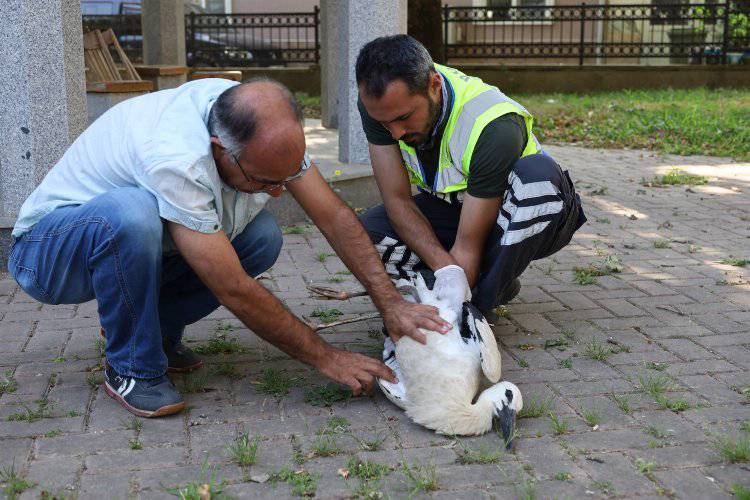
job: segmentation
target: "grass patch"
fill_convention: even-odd
[[[690,404],[686,400],[681,398],[675,399],[670,399],[662,395],[658,395],[656,398],[656,402],[664,409],[668,409],[676,413],[686,410],[690,408]]]
[[[619,395],[612,393],[611,396],[613,400],[620,410],[627,414],[632,414],[632,409],[630,405],[630,398],[626,395]]]
[[[708,183],[708,179],[704,176],[692,175],[678,168],[671,168],[666,174],[655,176],[652,181],[647,181],[643,180],[641,184],[648,187],[655,186],[682,185],[703,185]]]
[[[666,239],[658,239],[654,241],[653,242],[653,247],[657,249],[664,249],[671,248],[671,244],[670,240]]]
[[[132,450],[142,450],[143,448],[143,444],[137,439],[133,439],[129,441],[129,448]]]
[[[537,498],[536,485],[536,481],[525,479],[517,483],[514,484],[514,487],[518,500],[534,500]]]
[[[750,490],[742,485],[737,483],[736,483],[731,486],[730,491],[731,494],[736,497],[740,500],[750,500]]]
[[[337,276],[333,276],[335,277],[329,277],[327,281],[331,283],[340,283],[344,281],[345,281],[344,278]]]
[[[668,153],[685,155],[700,154],[733,157],[743,160],[750,159],[750,130],[747,126],[747,110],[750,106],[750,92],[746,89],[718,89],[698,88],[682,90],[629,90],[609,92],[577,94],[539,94],[515,96],[535,117],[535,133],[541,142],[556,142],[579,143],[584,146],[607,148],[643,148]]]
[[[741,463],[750,461],[750,435],[743,433],[735,438],[730,436],[720,436],[715,439],[714,446],[724,460],[731,463]]]
[[[87,384],[93,389],[96,389],[104,383],[104,375],[100,373],[91,373],[87,375],[86,380]]]
[[[227,334],[227,330],[222,330],[220,331],[217,329],[213,336],[205,343],[192,348],[193,351],[199,354],[213,356],[211,355],[226,354],[245,353],[248,349],[238,344],[237,338],[229,337]],[[230,324],[225,326],[231,328]]]
[[[569,432],[569,422],[565,418],[560,418],[554,413],[550,411],[549,416],[551,423],[552,430],[554,435],[561,435],[565,434]]]
[[[7,393],[13,393],[17,391],[18,386],[17,382],[14,377],[14,374],[12,370],[5,370],[0,377],[0,396]]]
[[[566,338],[562,336],[554,339],[549,339],[545,341],[544,346],[545,349],[556,348],[560,351],[565,351],[570,345],[570,341]]]
[[[729,258],[725,258],[727,259],[722,259],[718,261],[719,263],[733,266],[738,267],[744,267],[750,264],[750,260],[745,259]]]
[[[605,346],[597,339],[593,339],[585,345],[583,353],[588,358],[600,361],[604,361],[610,356],[615,353],[609,348]]]
[[[649,361],[644,361],[644,366],[645,368],[657,371],[662,371],[666,370],[669,366],[668,363],[661,363]]]
[[[523,407],[516,417],[519,418],[537,418],[547,414],[554,408],[554,402],[551,398],[539,399],[532,396],[528,402],[525,401]]]
[[[559,472],[555,474],[554,479],[561,481],[566,481],[570,480],[574,477],[571,473],[567,472]]]
[[[576,267],[574,270],[574,281],[580,285],[588,285],[596,283],[595,275],[590,268],[584,268]]]
[[[372,461],[362,460],[357,457],[351,457],[347,464],[347,468],[352,476],[367,481],[378,480],[390,473],[391,469],[389,466]]]
[[[286,235],[291,234],[304,234],[306,230],[305,229],[304,227],[296,226],[282,226],[281,229],[282,229],[282,233]]]
[[[324,429],[318,431],[310,449],[310,456],[305,458],[322,457],[333,456],[339,454],[343,451],[339,446],[334,437]]]
[[[640,458],[636,458],[635,463],[636,468],[642,473],[646,474],[650,474],[658,465],[654,462],[649,462],[645,460]]]
[[[44,433],[44,437],[48,438],[52,438],[58,436],[62,434],[62,430],[58,428],[57,428]]]
[[[316,260],[321,263],[325,262],[328,257],[337,255],[334,253],[320,252],[316,254]]]
[[[136,417],[132,417],[127,421],[122,421],[126,429],[131,430],[138,432],[142,430],[143,426],[143,422],[140,418]]]
[[[360,447],[363,451],[371,451],[369,452],[377,451],[381,448],[385,441],[387,436],[387,431],[380,430],[376,430],[375,434],[364,438],[361,438],[355,435],[350,433],[350,434],[358,443]]]
[[[529,365],[527,361],[523,358],[519,358],[518,361],[519,368],[520,367],[525,368],[529,367]]]
[[[402,467],[402,471],[408,487],[410,495],[414,495],[420,492],[426,492],[435,491],[439,489],[437,474],[435,465],[433,464],[426,466],[416,463],[410,465],[405,462]]]
[[[611,481],[595,481],[591,484],[591,488],[595,490],[599,490],[602,494],[607,495],[615,495],[616,491]]]
[[[233,498],[223,493],[224,482],[217,483],[213,472],[207,482],[193,482],[181,487],[167,488],[166,492],[183,500],[226,500]]]
[[[0,469],[0,485],[2,485],[2,491],[8,500],[14,500],[15,498],[26,490],[36,485],[37,484],[28,481],[18,475],[13,465]]]
[[[457,451],[457,463],[464,465],[475,464],[492,464],[497,463],[502,459],[504,452],[500,449],[493,450],[488,445],[482,444],[477,450],[466,448],[459,440],[459,444],[462,450]]]
[[[232,461],[241,466],[248,466],[253,465],[257,462],[257,458],[259,443],[259,438],[257,437],[251,439],[248,433],[243,433],[235,439],[227,448]]]
[[[286,396],[294,385],[295,379],[286,374],[284,371],[272,368],[268,368],[263,371],[260,379],[255,383],[257,391],[280,398]]]
[[[583,417],[585,421],[590,427],[594,427],[599,425],[601,417],[599,411],[596,409],[590,409],[582,408],[581,411]]]
[[[572,358],[569,357],[559,362],[559,366],[562,368],[568,368],[568,369],[572,368],[573,364]]]
[[[229,378],[233,380],[237,380],[243,377],[243,375],[236,371],[236,365],[231,362],[222,362],[212,366],[212,373]]]
[[[318,308],[313,311],[310,316],[313,317],[319,318],[322,323],[327,323],[335,321],[344,314],[339,310],[334,308],[330,309],[322,309]]]
[[[34,422],[44,418],[54,418],[53,410],[54,404],[53,402],[49,402],[45,397],[34,402],[37,404],[36,408],[31,408],[23,404],[23,411],[17,412],[12,414],[7,417],[7,421],[21,421]]]
[[[304,470],[293,471],[287,467],[284,467],[279,471],[270,477],[272,482],[286,482],[292,486],[292,496],[309,497],[314,496],[317,489],[318,474],[311,474]]]
[[[640,374],[639,377],[639,384],[641,391],[654,397],[662,396],[664,392],[674,389],[674,385],[671,379],[662,375]]]
[[[664,430],[663,429],[656,426],[650,426],[646,428],[644,432],[647,434],[660,439],[664,439],[670,435]]]
[[[348,400],[351,396],[351,391],[348,389],[334,383],[330,383],[324,386],[319,386],[311,389],[307,389],[304,394],[304,401],[314,406],[330,407],[337,402]]]

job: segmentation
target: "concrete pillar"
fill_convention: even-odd
[[[339,88],[338,77],[339,57],[338,38],[338,13],[340,0],[321,0],[320,7],[321,31],[321,59],[320,63],[321,71],[321,120],[323,127],[334,129],[338,127],[338,96]]]
[[[339,3],[338,14],[338,39],[339,55],[338,60],[339,70],[338,77],[339,87],[338,114],[339,136],[339,158],[341,162],[356,163],[368,163],[369,159],[367,144],[361,125],[361,121],[357,108],[357,90],[354,65],[360,49],[365,43],[379,36],[406,33],[407,27],[407,0],[347,0]]]
[[[143,58],[146,65],[175,65],[186,66],[184,0],[142,0],[142,9]]]
[[[10,239],[10,233],[21,204],[65,151],[70,144],[85,128],[87,119],[80,0],[5,0],[0,3],[0,128],[3,132],[0,136],[0,264],[4,270]]]

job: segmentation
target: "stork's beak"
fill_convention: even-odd
[[[506,405],[503,405],[501,411],[493,416],[493,421],[496,431],[501,430],[506,446],[507,451],[511,449],[515,435],[516,411]]]

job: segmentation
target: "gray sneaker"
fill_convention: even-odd
[[[189,348],[180,342],[173,344],[165,339],[163,342],[163,348],[168,360],[168,372],[173,373],[184,373],[196,370],[203,366],[202,360]]]
[[[140,417],[156,417],[168,415],[180,412],[185,408],[185,403],[181,395],[166,375],[150,379],[121,376],[110,366],[106,363],[104,388],[108,395],[114,399],[130,412]]]

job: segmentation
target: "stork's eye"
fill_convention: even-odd
[[[506,388],[505,395],[509,403],[512,402],[513,398],[513,394],[511,390]]]

